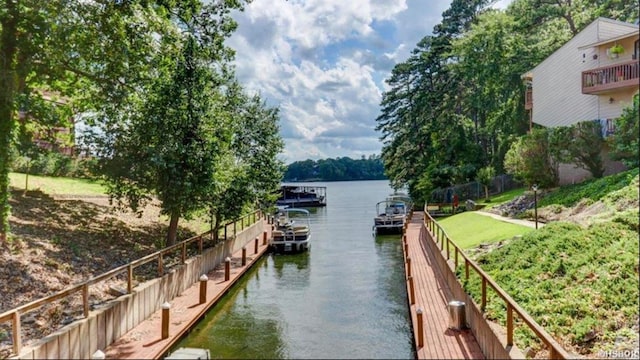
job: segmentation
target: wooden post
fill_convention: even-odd
[[[169,336],[169,325],[170,307],[171,305],[167,302],[166,302],[160,307],[162,308],[161,329],[161,339],[167,339]]]
[[[181,251],[181,264],[185,264],[186,262],[186,257],[187,251],[186,242],[182,242]]]
[[[254,245],[254,253],[256,254],[258,253],[259,239],[257,238],[255,238]]]
[[[130,294],[132,292],[133,282],[133,266],[130,264],[129,263],[127,270],[127,292]]]
[[[446,239],[443,241],[446,241],[446,253],[447,257],[446,257],[448,261],[450,258],[450,247],[449,243],[450,243],[449,239],[447,237],[443,238]]]
[[[88,318],[89,314],[89,284],[85,283],[82,288],[83,304],[83,314],[85,318]]]
[[[513,318],[513,309],[510,303],[507,303],[507,346],[512,346],[513,344],[513,333],[514,329]]]
[[[466,280],[470,279],[469,278],[469,262],[466,258],[465,261],[465,272]]]
[[[19,355],[21,351],[22,346],[21,331],[21,323],[20,314],[18,311],[14,311],[12,319],[13,345],[13,350],[14,354]]]
[[[203,239],[202,235],[200,235],[198,240],[199,244],[199,254],[202,254],[203,252]]]
[[[418,308],[416,312],[417,318],[418,347],[421,348],[424,346],[423,322],[423,312],[421,308]]]
[[[411,258],[409,257],[407,257],[407,276],[410,277],[411,277]]]
[[[455,252],[455,269],[457,272],[458,262],[458,247],[456,247],[454,248]]]
[[[267,231],[264,231],[263,234],[263,245],[267,245]]]
[[[230,264],[231,260],[228,256],[225,261],[225,281],[228,281],[230,278]]]
[[[414,288],[413,277],[411,276],[408,277],[409,284],[410,302],[411,305],[415,304],[415,295]]]
[[[404,251],[406,256],[408,257],[408,244],[406,241],[404,244]]]
[[[242,260],[241,265],[244,266],[246,265],[246,247],[243,247],[242,250]]]
[[[158,256],[158,270],[159,276],[162,276],[164,272],[163,265],[163,254],[160,252]]]
[[[487,296],[486,291],[486,287],[487,279],[484,277],[482,277],[482,285],[481,304],[481,311],[484,312],[486,308],[486,298]]]
[[[200,283],[199,304],[203,304],[206,302],[207,292],[207,286],[208,278],[206,274],[203,274],[199,279]]]

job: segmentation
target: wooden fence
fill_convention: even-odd
[[[90,286],[109,280],[121,274],[126,274],[127,282],[127,295],[133,292],[134,270],[143,265],[155,261],[157,262],[158,274],[159,278],[165,274],[165,259],[167,255],[180,253],[180,264],[185,264],[187,260],[187,248],[189,244],[198,243],[198,255],[203,255],[204,240],[208,237],[213,240],[211,231],[200,235],[190,238],[136,260],[125,265],[121,266],[54,294],[36,300],[0,314],[0,323],[11,321],[13,345],[13,355],[19,355],[22,349],[21,317],[27,313],[57,300],[64,299],[78,293],[82,294],[83,317],[88,319],[90,310],[89,295]],[[236,239],[240,232],[260,220],[265,216],[258,210],[226,224],[219,229],[224,238],[218,238],[217,244]],[[232,253],[244,245],[233,242],[229,248],[225,249],[224,253]],[[221,259],[227,254],[223,254],[216,257]]]
[[[506,310],[506,346],[511,348],[514,344],[513,342],[514,326],[514,313],[520,318],[537,337],[538,339],[548,347],[550,359],[568,359],[573,357],[525,311],[486,273],[482,270],[480,266],[472,260],[453,242],[442,228],[428,212],[425,207],[425,226],[432,235],[433,242],[437,246],[447,262],[453,260],[453,273],[464,260],[465,278],[468,281],[471,268],[481,278],[481,296],[480,311],[484,316],[487,303],[487,288],[490,287],[502,300],[505,304]]]

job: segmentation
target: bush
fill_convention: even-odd
[[[621,117],[616,120],[616,129],[614,135],[608,139],[611,149],[610,155],[613,160],[621,160],[628,168],[638,167],[640,162],[639,155],[640,136],[639,115],[639,96],[637,93],[633,99],[633,104],[629,107],[624,109]]]
[[[13,171],[35,175],[61,177],[90,178],[92,177],[95,160],[90,158],[80,159],[68,156],[58,153],[51,152],[37,155],[35,158],[30,159],[24,156],[19,156],[14,159],[13,164]]]

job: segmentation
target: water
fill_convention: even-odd
[[[302,254],[269,255],[260,260],[207,315],[177,347],[209,347],[212,358],[288,359],[293,358],[404,358],[415,358],[407,302],[400,235],[373,237],[372,227],[376,204],[392,192],[386,181],[361,181],[353,182],[304,183],[307,186],[327,186],[327,207],[310,209],[312,233],[310,251]]]

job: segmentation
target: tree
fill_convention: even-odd
[[[15,136],[18,109],[25,112],[24,121],[45,125],[44,117],[34,106],[42,100],[44,91],[64,98],[67,105],[78,111],[99,108],[103,104],[118,104],[133,91],[138,89],[150,73],[148,59],[157,51],[154,40],[176,30],[166,13],[180,6],[194,6],[195,0],[171,1],[112,1],[108,0],[82,1],[53,0],[49,1],[29,0],[7,0],[0,3],[0,245],[4,244],[9,230],[8,218],[10,211],[9,205],[8,176],[11,164],[10,149],[12,140]]]
[[[490,186],[494,176],[495,176],[495,172],[494,168],[490,166],[486,166],[478,170],[477,177],[477,181],[483,185],[485,192],[485,200],[489,201],[489,186]]]
[[[594,178],[601,178],[604,174],[604,165],[601,153],[605,142],[602,135],[602,129],[600,123],[596,121],[588,121],[578,123],[564,129],[557,129],[562,132],[554,137],[559,142],[555,147],[564,148],[562,160],[573,163],[577,166],[590,172]]]
[[[557,185],[558,179],[558,158],[554,149],[550,144],[548,130],[536,128],[529,134],[519,137],[512,145],[506,154],[504,168],[512,175],[529,186],[537,184],[542,188],[548,188]]]
[[[640,135],[639,116],[639,94],[633,96],[633,103],[628,107],[624,109],[622,115],[615,121],[615,132],[608,140],[611,147],[610,155],[613,160],[620,160],[629,168],[638,167],[640,160],[639,148],[640,144],[639,139]]]

